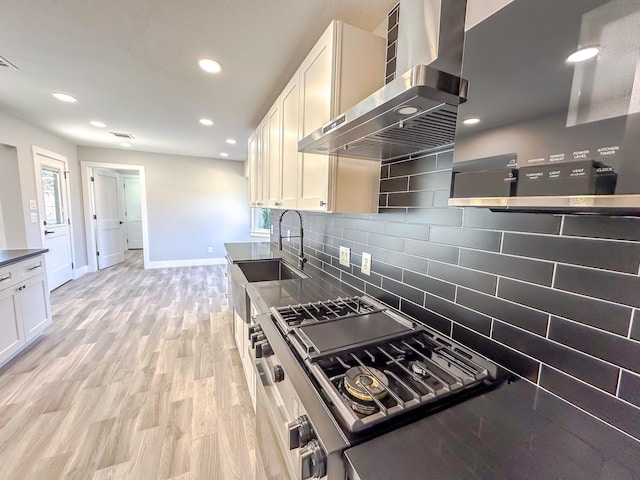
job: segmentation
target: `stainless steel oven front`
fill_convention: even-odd
[[[256,376],[256,424],[257,478],[268,480],[294,480],[326,479],[324,452],[319,440],[315,438],[314,432],[305,410],[296,393],[294,386],[288,378],[277,355],[266,340],[254,344],[254,365]]]

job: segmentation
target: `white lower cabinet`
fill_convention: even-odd
[[[9,288],[0,291],[0,365],[3,364],[20,350],[25,344],[25,339],[22,324],[19,317],[18,298],[14,288]]]
[[[0,269],[0,365],[4,364],[30,343],[37,338],[51,322],[51,312],[44,256],[40,255],[11,265]]]

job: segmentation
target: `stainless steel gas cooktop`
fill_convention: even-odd
[[[353,297],[272,309],[272,316],[334,415],[345,429],[351,432],[360,432],[424,406],[432,404],[442,404],[445,399],[481,386],[496,379],[497,367],[473,352],[430,329],[393,312],[372,298],[366,297]]]

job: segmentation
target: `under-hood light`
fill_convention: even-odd
[[[475,125],[479,123],[480,123],[480,119],[476,117],[471,117],[464,120],[463,121],[464,124],[467,125]]]
[[[566,60],[567,62],[572,63],[579,63],[593,58],[599,54],[600,50],[600,46],[588,46],[577,50],[570,55]]]
[[[411,115],[418,113],[421,109],[419,107],[408,105],[397,108],[395,111],[396,114],[404,116]]]

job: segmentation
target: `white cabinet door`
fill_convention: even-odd
[[[269,137],[268,120],[265,116],[259,128],[260,132],[259,153],[259,167],[261,173],[259,177],[259,185],[258,190],[260,193],[257,205],[261,207],[267,207],[267,199],[270,195],[269,188],[269,156]]]
[[[280,97],[281,129],[281,168],[282,172],[281,177],[281,208],[289,209],[293,209],[297,208],[298,168],[300,162],[301,156],[298,152],[298,141],[300,137],[299,122],[299,77],[297,72],[285,88]]]
[[[248,139],[249,185],[249,194],[250,206],[253,207],[257,206],[258,199],[259,197],[258,186],[260,179],[260,172],[258,162],[258,138],[257,134],[260,130],[256,130],[252,136]]]
[[[18,296],[18,290],[19,286],[8,288],[4,290],[0,290],[0,365],[4,364],[10,358],[21,349],[25,342],[22,324],[19,317]]]
[[[332,89],[334,77],[333,61],[334,57],[335,27],[336,23],[332,22],[330,26],[323,34],[299,68],[300,94],[300,133],[302,139],[331,120],[332,110]],[[301,154],[298,176],[298,208],[306,210],[327,210],[329,187],[329,172],[330,160],[327,155],[307,154]]]
[[[266,198],[266,205],[271,208],[277,208],[281,206],[282,190],[281,191],[282,184],[281,177],[282,173],[281,166],[281,144],[280,119],[281,115],[279,101],[277,101],[267,115],[266,119],[267,137],[267,152],[266,161],[268,170],[268,174],[266,177],[268,194]]]
[[[21,290],[17,294],[19,309],[19,313],[24,327],[25,341],[28,342],[36,337],[51,323],[51,319],[46,278],[43,274],[20,283]]]

